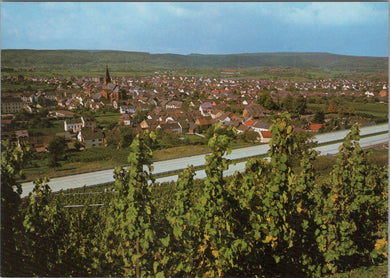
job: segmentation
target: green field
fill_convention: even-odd
[[[364,103],[366,104],[352,102],[348,104],[353,107],[355,109],[355,113],[356,112],[366,113],[376,117],[384,117],[388,116],[388,104],[374,103]]]

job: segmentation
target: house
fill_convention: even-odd
[[[272,138],[272,133],[268,131],[262,131],[258,134],[260,134],[260,137],[261,143],[269,143]]]
[[[104,134],[101,129],[91,128],[85,127],[80,130],[77,137],[80,142],[83,142],[86,149],[91,148],[97,146],[103,146],[104,142]]]
[[[149,127],[149,126],[146,120],[144,120],[140,123],[140,127],[143,129],[148,129]]]
[[[318,131],[322,128],[323,124],[310,124],[309,127],[309,131],[312,132],[320,132]]]
[[[204,117],[209,115],[209,112],[212,110],[213,106],[210,102],[205,102],[200,105],[199,110]]]
[[[202,117],[201,118],[197,118],[195,122],[195,129],[197,132],[202,131],[203,131],[209,128],[213,123],[212,121],[206,118]]]
[[[96,128],[97,124],[95,120],[94,119],[94,118],[86,116],[82,116],[81,119],[82,123],[82,127]]]
[[[1,101],[1,113],[4,114],[10,114],[17,113],[25,109],[25,102],[18,98],[2,98]]]
[[[120,109],[120,113],[123,114],[134,114],[136,110],[134,106],[127,105],[123,105],[118,109]]]
[[[64,121],[64,127],[65,131],[70,131],[70,130],[74,132],[75,133],[79,131],[80,131],[83,126],[83,121],[80,119],[69,119]]]
[[[268,131],[271,125],[272,124],[260,121],[257,121],[256,123],[251,126],[254,131],[260,134],[261,131]]]
[[[166,109],[181,109],[183,104],[183,102],[179,101],[171,101],[166,104]]]
[[[75,115],[75,113],[69,111],[63,110],[59,110],[57,111],[50,111],[49,115],[53,116],[51,117],[62,118],[73,118]]]
[[[387,91],[386,90],[382,90],[379,92],[379,96],[383,98],[386,97],[387,97]]]
[[[248,118],[251,117],[255,119],[260,119],[258,118],[263,117],[270,113],[270,112],[259,105],[250,105],[243,110],[243,116],[244,118]]]
[[[239,134],[244,133],[244,132],[249,130],[250,128],[249,126],[241,124],[242,125],[240,125],[236,128],[237,132],[237,134]]]
[[[248,119],[245,123],[246,126],[251,127],[257,122],[254,120],[249,119],[249,121]]]
[[[231,121],[231,119],[227,113],[223,113],[221,112],[216,115],[215,120],[216,120],[220,122],[225,125],[229,125]]]
[[[118,120],[118,124],[120,125],[122,124],[126,126],[130,126],[132,124],[131,120],[132,120],[130,115],[128,114],[124,114],[120,116]]]
[[[15,131],[15,135],[17,139],[22,138],[28,138],[29,136],[29,134],[27,130],[17,130],[19,131]]]
[[[165,132],[170,133],[168,132],[182,133],[182,129],[181,125],[177,122],[168,122],[163,125],[161,125],[161,127]]]

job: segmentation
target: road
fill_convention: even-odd
[[[55,178],[51,179],[49,184],[53,192],[63,189],[67,189],[100,184],[109,183],[114,181],[113,174],[113,169],[105,170]],[[185,169],[188,165],[201,166],[205,164],[205,155],[198,155],[188,157],[162,161],[154,162],[153,165],[154,169],[153,173],[156,174]],[[269,148],[268,144],[267,144],[233,150],[231,154],[226,157],[233,160],[248,157],[262,155],[266,154]],[[343,139],[349,131],[339,131],[337,132],[322,134],[316,136],[316,140],[321,144]],[[384,134],[365,138],[360,139],[361,146],[367,146],[381,143],[388,142],[388,134]],[[364,135],[388,131],[388,124],[361,128],[361,135]],[[316,148],[323,154],[337,154],[340,143],[330,145],[323,146]],[[26,182],[21,184],[23,189],[22,197],[27,196],[32,190],[34,186],[32,182]],[[230,167],[227,174],[232,174],[236,171],[242,171],[245,166],[245,161]],[[177,175],[157,179],[158,182],[168,181],[172,181]],[[205,171],[197,171],[196,178],[205,178]]]
[[[363,138],[359,141],[361,147],[368,147],[377,145],[386,142],[388,142],[389,136],[388,134],[384,134],[375,136],[371,137]],[[335,143],[329,145],[317,147],[315,150],[320,151],[320,155],[327,155],[329,154],[334,155],[339,152],[339,148],[342,143]],[[237,171],[241,172],[245,170],[246,161],[240,162],[234,165],[230,165],[228,170],[224,171],[225,176],[233,175]],[[178,175],[166,177],[156,179],[156,182],[168,182],[177,181]],[[202,179],[206,177],[205,170],[200,170],[195,172],[196,173],[195,178],[198,179]]]

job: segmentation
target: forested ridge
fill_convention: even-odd
[[[367,152],[359,146],[359,127],[355,124],[340,147],[336,162],[328,178],[318,181],[312,163],[317,154],[309,145],[299,144],[288,114],[284,114],[275,120],[269,131],[273,134],[269,152],[270,161],[263,159],[252,159],[247,162],[245,171],[229,177],[222,175],[231,162],[222,156],[231,151],[230,146],[235,130],[216,126],[209,143],[212,153],[206,156],[206,179],[197,181],[191,166],[182,172],[177,183],[166,186],[153,183],[150,146],[156,138],[153,133],[138,134],[129,148],[129,167],[114,170],[115,184],[100,194],[78,194],[52,193],[47,179],[37,180],[33,191],[28,198],[20,199],[21,187],[16,181],[28,152],[24,146],[15,146],[3,141],[1,168],[2,184],[1,242],[2,246],[1,276],[115,276],[196,277],[201,276],[218,277],[322,277],[364,266],[382,263],[387,257],[388,173],[386,168],[368,162]],[[291,165],[299,159],[301,164],[298,170]],[[66,207],[71,204],[85,204],[81,207]]]
[[[388,57],[366,57],[339,55],[328,53],[301,53],[297,52],[265,53],[250,53],[218,55],[212,55],[192,54],[188,55],[170,54],[152,54],[144,52],[117,51],[65,50],[40,50],[18,49],[6,49],[2,51],[2,67],[7,68],[44,68],[57,69],[61,68],[74,69],[83,69],[87,71],[100,69],[108,64],[110,68],[119,71],[127,71],[130,69],[166,69],[189,68],[241,68],[264,67],[287,67],[310,68],[317,68],[329,70],[346,70],[362,72],[387,72],[388,66]]]

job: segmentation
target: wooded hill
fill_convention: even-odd
[[[262,67],[281,67],[310,68],[331,71],[344,71],[365,73],[388,72],[388,57],[365,57],[338,55],[326,53],[261,53],[241,54],[219,55],[210,55],[192,54],[188,55],[168,54],[152,54],[143,52],[109,51],[67,50],[2,50],[1,57],[3,71],[12,68],[39,69],[49,68],[52,69],[74,69],[95,71],[98,67],[101,71],[102,66],[109,65],[110,68],[118,71],[139,70],[170,69],[197,68],[225,68],[232,69]]]

